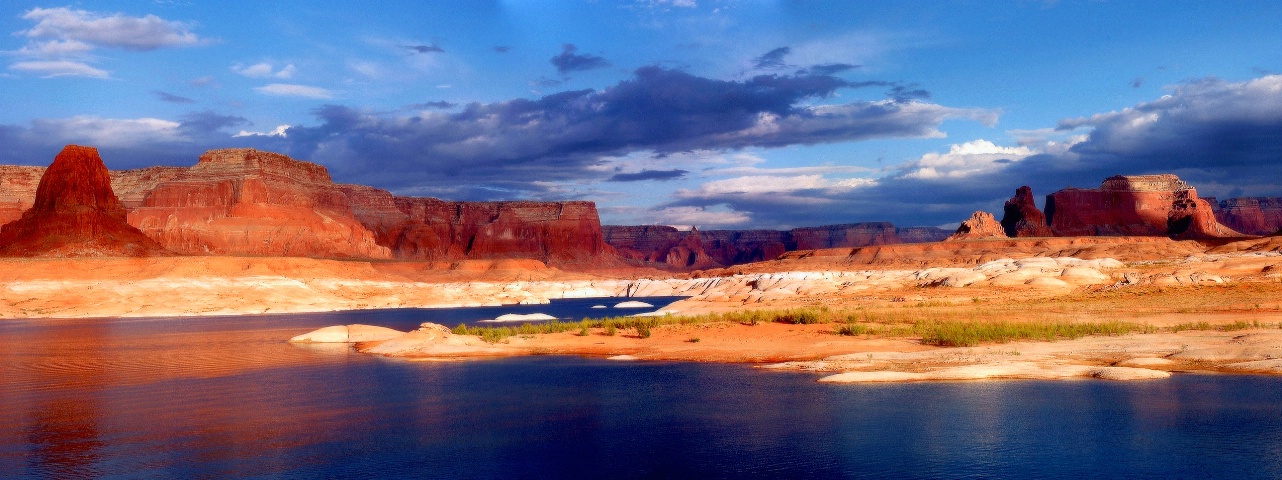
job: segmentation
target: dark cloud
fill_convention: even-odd
[[[406,106],[406,109],[416,110],[427,109],[450,109],[458,106],[458,104],[445,101],[431,101],[427,102],[413,104]]]
[[[919,88],[915,85],[896,85],[889,91],[888,96],[900,102],[904,102],[914,100],[925,100],[930,98],[931,94],[929,91]]]
[[[211,111],[205,111],[186,114],[181,119],[179,129],[190,137],[204,138],[222,130],[251,125],[249,121],[243,117],[219,114]]]
[[[405,48],[419,54],[436,53],[441,53],[445,52],[442,48],[434,44],[432,45],[401,45],[402,48]]]
[[[755,68],[760,69],[779,69],[787,66],[784,62],[784,57],[791,53],[791,48],[785,46],[776,48],[754,59],[755,63]]]
[[[798,75],[805,75],[809,74],[818,75],[833,75],[861,67],[859,65],[855,65],[840,63],[832,63],[830,64],[821,64],[802,69],[798,71]]]
[[[1044,146],[1046,152],[1021,159],[995,158],[993,170],[956,177],[921,178],[909,175],[919,166],[915,161],[901,166],[872,184],[849,189],[836,186],[750,193],[708,189],[689,192],[663,207],[708,207],[721,205],[738,212],[748,212],[753,220],[744,226],[765,227],[885,220],[901,225],[938,225],[962,220],[978,209],[1000,214],[1002,204],[1020,185],[1031,185],[1041,204],[1044,195],[1069,186],[1095,188],[1108,176],[1124,174],[1176,173],[1196,187],[1202,196],[1282,196],[1282,80],[1282,76],[1269,76],[1238,84],[1212,79],[1180,85],[1163,98],[1122,110],[1059,122],[1066,135],[1086,129],[1085,137],[1070,147]]]
[[[550,63],[556,67],[559,73],[564,74],[575,71],[583,71],[608,67],[611,65],[605,58],[588,54],[579,55],[575,53],[578,48],[572,44],[564,44],[562,53],[550,59]]]
[[[495,46],[494,45],[493,50],[498,53],[505,53],[509,52],[512,48],[513,47],[507,46]]]
[[[670,180],[684,177],[689,171],[678,169],[671,170],[644,170],[634,173],[620,173],[612,176],[606,181],[615,182],[629,182],[655,180],[662,181]]]
[[[460,111],[407,118],[392,118],[333,104],[316,110],[319,126],[294,126],[286,139],[272,138],[288,154],[328,164],[343,181],[372,184],[394,189],[415,186],[449,186],[464,181],[480,184],[507,182],[528,183],[600,177],[590,169],[602,157],[647,151],[659,154],[700,149],[731,149],[825,143],[882,138],[931,136],[944,119],[962,117],[993,120],[991,112],[957,109],[919,102],[863,101],[815,107],[806,104],[832,96],[837,90],[859,86],[835,77],[764,75],[741,81],[716,80],[656,67],[637,69],[634,77],[602,91],[584,90],[561,92],[534,100],[520,99],[484,104],[467,104]]]
[[[1132,81],[1131,86],[1134,88],[1139,88],[1143,86],[1145,79],[1142,77],[1138,77]]]
[[[172,94],[154,89],[151,93],[162,101],[171,103],[184,104],[191,104],[196,102],[193,99]]]

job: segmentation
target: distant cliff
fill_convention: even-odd
[[[1179,238],[1215,238],[1240,236],[1242,234],[1218,223],[1211,205],[1205,200],[1198,198],[1195,188],[1171,174],[1158,175],[1116,176],[1107,178],[1098,189],[1063,189],[1047,196],[1045,214],[1051,230],[1058,236],[1169,236]]]
[[[934,227],[919,227],[897,228],[891,223],[874,222],[799,228],[785,231],[773,230],[702,230],[680,231],[673,227],[652,225],[636,226],[604,226],[605,241],[616,249],[620,256],[636,261],[683,270],[708,268],[771,260],[789,251],[834,248],[849,248],[874,245],[941,241],[952,232]]]

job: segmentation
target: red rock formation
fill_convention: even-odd
[[[1260,197],[1232,198],[1217,202],[1212,197],[1205,198],[1215,211],[1216,218],[1219,223],[1241,233],[1251,235],[1271,235],[1282,231],[1282,197]]]
[[[682,269],[696,270],[720,267],[724,266],[711,258],[703,248],[702,238],[697,228],[692,228],[677,245],[668,250],[662,260],[665,264]]]
[[[0,255],[17,256],[145,256],[165,253],[158,244],[127,223],[125,208],[112,191],[108,172],[95,148],[69,145],[59,153],[50,167],[44,171],[36,191],[33,205],[20,218],[0,228]]]
[[[427,198],[396,197],[380,189],[354,185],[340,185],[340,189],[348,196],[357,219],[374,233],[379,244],[388,247],[396,258],[426,260],[442,260],[520,258],[536,259],[554,265],[580,268],[620,266],[612,249],[604,240],[595,204],[588,202],[458,202]]]
[[[162,183],[177,179],[189,169],[184,167],[156,166],[139,169],[116,171],[109,171],[112,189],[128,211],[143,206],[146,196]]]
[[[1106,179],[1099,189],[1066,189],[1047,195],[1046,214],[1051,228],[1055,234],[1063,236],[1170,236],[1180,238],[1212,238],[1240,236],[1241,234],[1219,224],[1216,220],[1210,205],[1204,200],[1198,198],[1195,189],[1174,175],[1115,176]]]
[[[962,223],[954,234],[945,240],[950,241],[993,238],[1006,238],[1007,236],[1002,226],[991,213],[980,211],[976,211],[971,217]]]
[[[794,246],[793,250],[809,250],[842,247],[851,247],[902,243],[893,224],[884,222],[865,223],[798,228],[790,231]]]
[[[168,170],[136,171],[120,180],[135,182],[143,189],[148,182],[157,182],[141,203],[129,213],[129,222],[171,250],[185,254],[246,255],[322,257],[389,258],[390,254],[354,216],[346,195],[333,184],[326,169],[319,165],[290,158],[284,155],[250,149],[225,149],[206,152],[193,167],[177,172]]]
[[[1006,202],[1004,206],[1004,213],[1001,224],[1008,237],[1045,237],[1054,236],[1047,223],[1045,214],[1040,210],[1036,206],[1031,187],[1023,186],[1016,190],[1015,196]]]
[[[20,218],[24,212],[32,206],[40,179],[45,171],[45,167],[23,166],[7,166],[0,166],[0,225],[6,224]]]

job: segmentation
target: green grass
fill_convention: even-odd
[[[1063,339],[1075,339],[1090,335],[1118,335],[1149,331],[1149,327],[1137,323],[1115,321],[1097,322],[1018,322],[996,321],[978,321],[974,322],[942,322],[918,324],[915,329],[921,334],[922,343],[943,346],[974,346],[986,343],[1005,343],[1013,341],[1030,340],[1052,341]]]

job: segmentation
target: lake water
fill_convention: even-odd
[[[0,477],[59,478],[91,477],[462,478],[1282,478],[1282,379],[1273,377],[1181,374],[1160,382],[1028,381],[846,385],[820,384],[813,374],[757,370],[745,365],[617,362],[575,357],[539,357],[443,363],[394,360],[355,354],[342,347],[290,345],[283,340],[320,326],[358,321],[406,329],[425,319],[404,312],[318,314],[203,318],[0,321]]]

